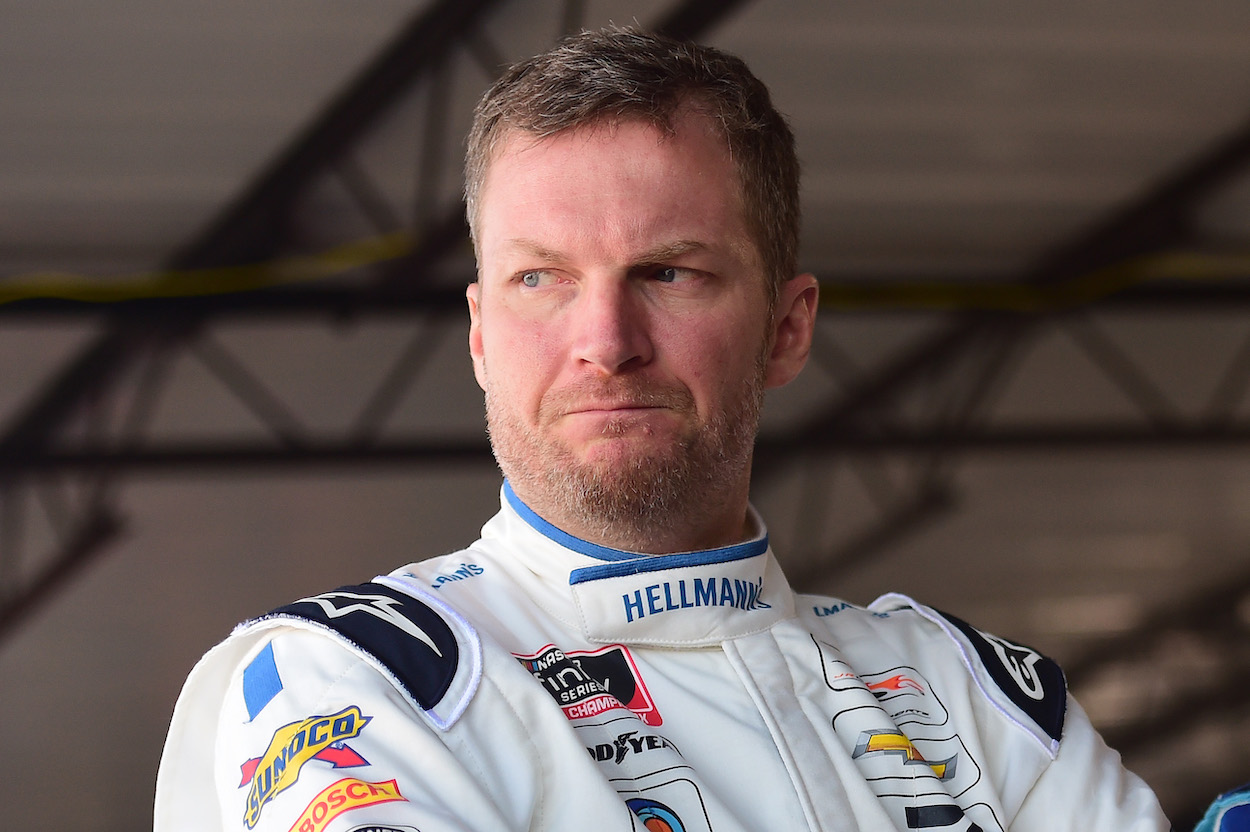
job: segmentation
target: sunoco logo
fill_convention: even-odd
[[[335,714],[312,716],[279,728],[274,734],[269,746],[260,758],[250,784],[243,821],[248,829],[255,827],[264,806],[278,794],[295,783],[304,764],[334,743],[357,737],[371,718],[364,716],[359,707],[350,706]]]

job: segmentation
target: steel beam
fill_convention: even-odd
[[[373,221],[386,225],[396,220],[392,212],[376,200],[371,185],[350,163],[349,152],[416,81],[436,71],[459,42],[472,42],[476,23],[500,0],[440,0],[429,5],[370,63],[202,233],[173,254],[165,264],[168,272],[241,265],[268,259],[285,247],[292,232],[291,219],[302,196],[319,177],[339,174]],[[104,333],[51,377],[0,437],[0,470],[13,494],[18,474],[29,473],[69,423],[90,409],[91,402],[104,400],[143,356],[175,349],[202,330],[207,317],[220,310],[211,303],[172,302],[178,309],[140,302],[107,307]],[[417,244],[406,259],[394,265],[356,301],[374,308],[420,286],[432,262],[438,262],[466,239],[462,212],[458,206],[416,233]],[[673,5],[659,22],[659,28],[678,37],[692,37],[723,18],[742,3],[690,1]],[[9,615],[26,614],[58,581],[0,587],[0,622]],[[47,576],[86,563],[102,534],[84,538],[46,560]],[[111,477],[121,471],[114,463],[151,458],[128,443],[108,450],[88,467],[97,475]],[[23,308],[54,314],[53,303],[36,301],[5,308],[7,314]],[[246,302],[254,309],[276,303],[271,296]],[[298,453],[306,443],[287,436],[286,449]],[[160,458],[167,462],[188,456],[174,449]],[[228,447],[208,452],[219,459],[230,459]],[[571,5],[565,15],[566,24],[577,12]],[[270,401],[266,413],[273,414],[280,403]],[[238,371],[231,376],[254,389]],[[250,396],[264,395],[261,389],[241,391]],[[315,301],[324,312],[327,297]],[[481,454],[479,441],[471,454]]]
[[[402,95],[444,60],[449,51],[501,0],[440,0],[415,17],[331,102],[219,216],[207,229],[171,257],[169,268],[184,269],[251,262],[268,257],[283,235],[274,232],[282,227],[294,203],[311,181],[369,132]]]
[[[821,278],[822,317],[900,315],[948,317],[951,312],[976,312],[1003,322],[1030,322],[1079,311],[1163,314],[1244,314],[1250,310],[1250,273],[1226,278],[1161,280],[1119,290],[1076,305],[1063,304],[1028,315],[1005,309],[1002,299],[1014,285],[998,281],[955,281],[946,275],[929,278]],[[91,320],[128,323],[163,320],[171,316],[200,321],[246,317],[255,319],[300,317],[405,316],[432,314],[464,315],[464,290],[414,281],[405,286],[300,286],[197,296],[169,297],[152,296],[102,302],[57,297],[53,286],[45,296],[0,303],[0,320],[39,319]],[[433,243],[420,257],[447,250],[453,243]],[[464,285],[473,278],[465,274]]]
[[[1132,201],[1110,214],[1106,219],[1045,254],[1015,282],[1026,285],[1045,286],[1076,279],[1125,259],[1189,242],[1186,218],[1221,186],[1250,166],[1250,122],[1241,129],[1181,166]],[[999,322],[997,315],[975,312],[958,316],[956,322],[937,335],[920,339],[900,352],[822,414],[790,432],[795,443],[818,439],[820,434],[842,430],[845,425],[893,402],[906,390],[948,363],[975,341],[978,332]],[[1022,333],[1030,324],[1029,318],[1021,316],[1018,327]]]

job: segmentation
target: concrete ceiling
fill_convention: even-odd
[[[1048,259],[1191,169],[1250,120],[1250,6],[1240,2],[842,3],[745,1],[702,38],[746,57],[793,120],[805,169],[803,264],[829,282],[831,300],[810,369],[768,404],[765,442],[808,441],[812,451],[763,468],[756,494],[781,559],[802,586],[864,603],[885,590],[901,590],[1060,658],[1092,715],[1181,820],[1217,791],[1250,778],[1246,629],[1250,624],[1250,470],[1244,432],[1200,432],[1201,424],[1245,424],[1243,372],[1250,319],[1243,301],[1101,303],[1061,315],[989,325],[883,406],[805,433],[808,422],[962,325],[969,307],[998,312],[994,288],[1046,276]],[[22,616],[0,644],[0,796],[14,828],[128,830],[149,825],[152,782],[172,702],[193,661],[240,620],[297,596],[360,579],[468,543],[495,506],[499,476],[490,464],[451,458],[374,465],[147,465],[107,479],[71,467],[0,471],[0,589],[18,593],[67,543],[58,519],[106,495],[121,532]],[[394,35],[434,2],[133,2],[118,6],[55,0],[0,11],[0,289],[65,297],[77,286],[143,288],[264,172]],[[413,374],[385,405],[385,429],[447,445],[480,441],[480,399],[463,353],[463,321],[409,312],[326,321],[326,317],[225,317],[161,353],[161,396],[103,398],[56,432],[54,448],[76,450],[103,424],[124,427],[144,400],[145,435],[159,441],[300,431],[313,436],[360,427],[391,371]],[[379,233],[350,191],[363,183],[407,226],[454,206],[464,107],[486,84],[490,54],[509,60],[546,46],[566,24],[564,3],[498,3],[445,75],[401,98],[352,150],[352,174],[323,179],[303,195],[282,254],[320,251]],[[114,325],[92,309],[31,311],[18,302],[0,312],[0,424],[17,425],[66,363]],[[1241,286],[1250,245],[1250,179],[1231,165],[1185,211],[1186,234],[1160,240],[1199,259],[1154,263],[1189,286]],[[581,24],[660,20],[673,2],[567,4]],[[949,447],[933,441],[944,401],[974,405],[979,418]],[[443,174],[415,187],[428,148],[442,141]],[[1116,428],[1078,441],[1039,438],[1069,425]],[[457,248],[431,282],[464,280],[468,266]],[[448,98],[443,134],[425,129],[435,89]],[[359,285],[354,272],[322,278],[314,287]],[[991,390],[984,399],[955,395],[981,378]],[[138,390],[147,372],[134,367],[119,376]],[[870,306],[846,288],[883,290]],[[418,372],[404,356],[428,357]]]

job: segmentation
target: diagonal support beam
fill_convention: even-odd
[[[1234,177],[1250,167],[1250,121],[1241,129],[1171,173],[1156,185],[1097,224],[1043,256],[1021,276],[1021,283],[1044,285],[1074,279],[1126,258],[1183,243],[1189,234],[1188,219],[1196,208]],[[791,442],[800,445],[870,414],[875,409],[887,405],[912,386],[950,362],[976,341],[976,334],[1002,316],[974,313],[961,316],[952,326],[934,336],[919,340],[886,363],[874,376],[863,381],[822,414],[791,431]],[[1016,323],[1022,330],[1028,327],[1031,317],[1019,316]]]
[[[495,0],[441,0],[424,11],[376,58],[241,196],[230,204],[204,233],[171,257],[166,265],[172,271],[240,263],[269,256],[279,244],[286,219],[304,188],[373,125],[404,91],[441,60],[451,45]],[[93,400],[102,398],[140,358],[153,350],[170,349],[197,331],[203,320],[190,315],[171,318],[108,321],[106,331],[51,377],[27,407],[18,414],[0,439],[0,471],[20,469],[22,461],[47,450],[55,436]],[[0,638],[13,630],[8,623],[17,621],[54,593],[66,576],[82,568],[97,555],[117,526],[88,510],[79,523],[85,532],[47,559],[43,576],[0,601]]]
[[[320,170],[367,130],[396,98],[434,65],[436,59],[497,0],[441,0],[420,15],[331,103],[324,113],[305,129],[265,172],[221,213],[206,231],[171,257],[166,265],[169,270],[183,270],[238,263],[267,256],[275,240],[274,219],[290,209],[295,198]],[[142,350],[153,346],[152,335],[130,322],[113,326],[61,370],[0,438],[0,468],[8,459],[44,445],[85,400],[108,386]],[[195,329],[190,319],[177,321],[162,337]]]
[[[283,151],[279,157],[229,205],[213,224],[172,257],[171,268],[191,268],[247,262],[265,258],[293,204],[310,182],[372,129],[384,113],[420,79],[440,65],[448,53],[499,0],[441,0],[416,17]]]
[[[167,259],[166,270],[177,271],[264,261],[278,251],[289,235],[291,218],[301,197],[316,178],[332,170],[419,79],[438,71],[455,45],[471,36],[479,19],[501,0],[439,0],[427,6],[329,105],[202,233]],[[110,319],[105,332],[56,373],[0,437],[0,474],[28,470],[31,459],[47,452],[56,436],[93,400],[103,398],[144,354],[176,347],[204,326],[203,315],[188,309],[172,318]],[[89,534],[49,560],[48,575],[54,578],[12,598],[0,598],[0,622],[12,615],[24,615],[59,583],[58,574],[86,563],[107,534]],[[374,289],[396,289],[401,274],[409,283],[466,238],[459,207],[453,214],[427,228],[417,248],[416,269],[395,270]],[[661,29],[679,37],[694,37],[742,3],[687,0],[674,6],[658,24]],[[84,529],[105,529],[88,513]]]
[[[80,572],[98,553],[103,547],[115,539],[124,528],[122,520],[108,509],[97,508],[85,516],[57,557],[49,563],[12,598],[5,598],[0,606],[0,642],[14,633],[36,608]]]

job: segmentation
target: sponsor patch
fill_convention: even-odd
[[[657,726],[664,722],[628,650],[620,645],[613,645],[594,651],[572,651],[566,654],[554,645],[548,645],[536,653],[516,656],[563,710],[567,718],[574,721],[593,717],[615,708],[625,707],[637,715],[646,725]]]
[[[866,686],[879,700],[884,700],[889,698],[893,695],[914,693],[925,694],[925,688],[921,683],[911,676],[901,673],[896,673],[891,676],[874,682],[865,680]]]
[[[877,707],[884,711],[896,726],[911,724],[938,726],[946,724],[949,719],[948,711],[922,674],[913,666],[899,665],[881,671],[858,674],[841,657],[837,649],[813,637],[819,652],[826,686],[837,693],[864,688],[873,696]],[[855,707],[866,706],[862,702]]]
[[[326,763],[335,769],[367,766],[369,762],[344,742],[335,742],[328,747],[314,754],[311,759]],[[248,785],[254,777],[259,765],[261,757],[249,759],[241,766],[242,776],[240,787]]]
[[[630,782],[631,788],[622,788],[620,793],[626,805],[641,822],[641,827],[651,832],[711,832],[712,828],[701,793],[693,781],[685,777],[675,776],[673,770],[668,769],[633,778]]]
[[[958,757],[954,756],[944,760],[930,761],[925,759],[908,737],[899,732],[887,730],[870,730],[862,733],[852,755],[852,759],[874,754],[890,754],[897,755],[905,766],[927,766],[940,781],[947,781],[954,777]]]
[[[350,586],[297,601],[270,614],[275,617],[291,616],[312,621],[339,633],[360,650],[367,653],[389,670],[417,704],[427,712],[438,705],[451,687],[459,662],[459,650],[455,634],[440,614],[422,601],[376,581],[362,585]]]
[[[847,609],[855,609],[855,606],[845,601],[836,601],[829,605],[823,604],[813,606],[813,612],[818,617],[827,617],[835,615]]]
[[[685,832],[686,828],[677,814],[669,807],[658,801],[645,798],[634,798],[626,801],[627,807],[641,820],[644,827],[651,832]]]
[[[268,747],[261,756],[243,764],[244,785],[249,785],[244,814],[245,827],[254,828],[262,810],[273,798],[296,782],[305,764],[314,759],[321,759],[336,767],[347,765],[366,765],[366,761],[344,745],[344,741],[356,737],[372,718],[363,714],[358,706],[350,706],[334,714],[313,716],[285,725],[275,731]]]
[[[922,795],[938,795],[946,799],[961,798],[982,780],[982,770],[958,735],[939,737],[908,736],[896,728],[846,724],[847,729],[858,728],[857,738],[852,749],[852,757],[879,798],[906,798]]]
[[[983,832],[982,827],[967,820],[963,811],[960,807],[952,804],[940,804],[928,806],[906,807],[905,814],[908,829],[925,829],[938,828],[947,829],[962,821],[966,821],[967,825],[961,828],[961,832]]]
[[[949,832],[979,832],[983,829],[1002,830],[988,806],[968,803],[972,790],[981,780],[980,768],[958,736],[939,738],[911,737],[894,728],[867,728],[860,731],[851,754],[868,784],[889,812],[906,823],[898,828],[917,829],[940,828]]]
[[[322,832],[329,823],[347,811],[388,802],[405,801],[394,779],[379,783],[368,782],[353,778],[344,778],[328,786],[315,796],[292,826],[288,832]],[[382,829],[385,827],[360,827],[361,828]]]
[[[474,563],[461,563],[457,568],[451,571],[441,573],[433,579],[429,586],[436,590],[447,584],[460,581],[483,574],[485,571],[484,567]]]
[[[958,629],[972,645],[992,679],[1015,705],[1026,714],[1056,743],[1061,739],[1066,709],[1067,688],[1063,672],[1056,663],[1030,648],[982,632],[954,616],[938,611],[944,618]]]
[[[861,678],[868,689],[876,698],[880,706],[890,717],[892,722],[899,726],[914,724],[934,726],[947,724],[949,717],[947,710],[919,671],[909,666],[900,666],[877,673],[864,674]]]
[[[619,766],[627,757],[670,747],[680,755],[680,750],[667,738],[652,734],[642,734],[637,731],[622,732],[610,743],[600,743],[586,749],[592,758],[598,762],[613,762]]]
[[[715,606],[730,607],[744,611],[771,609],[771,605],[762,600],[763,580],[761,576],[752,581],[725,577],[682,579],[649,585],[622,596],[623,608],[626,624],[651,615],[656,615],[676,610]]]
[[[261,650],[243,672],[243,696],[250,720],[254,720],[267,704],[284,688],[279,676],[274,656],[272,641]]]

